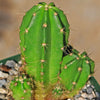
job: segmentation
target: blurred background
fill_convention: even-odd
[[[20,53],[19,42],[19,29],[23,16],[27,10],[29,10],[31,7],[39,2],[44,2],[48,3],[53,2],[57,5],[56,6],[63,10],[65,14],[66,15],[70,25],[70,32],[69,43],[75,48],[81,52],[82,52],[85,50],[91,58],[92,59],[95,61],[95,73],[94,75],[98,82],[100,83],[100,77],[99,79],[100,73],[100,1],[98,0],[0,0],[0,60],[14,55]]]

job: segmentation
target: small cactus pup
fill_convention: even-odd
[[[10,88],[12,92],[12,96],[14,99],[15,100],[33,100],[32,97],[33,99],[33,95],[32,91],[33,93],[32,89],[33,91],[33,86],[31,78],[28,78],[24,75],[22,75],[18,77],[15,77],[13,81],[11,81],[10,86]]]
[[[81,55],[75,48],[74,50],[73,48],[72,53],[68,54],[67,56],[63,57],[62,65],[61,66],[60,81],[61,83],[59,84],[62,84],[64,86],[65,90],[65,97],[72,97],[79,92],[80,89],[85,85],[87,81],[91,74],[92,75],[94,72],[94,61],[91,60],[88,56],[86,52],[83,52]]]
[[[46,3],[42,2],[34,6],[27,12],[23,18],[23,20],[20,29],[20,40],[21,40],[20,44],[21,52],[21,56],[24,67],[24,69],[29,76],[33,77],[36,84],[35,84],[37,88],[36,91],[36,100],[43,100],[42,98],[46,97],[45,96],[44,94],[48,92],[45,92],[49,90],[47,89],[50,88],[57,83],[58,79],[58,75],[60,71],[60,66],[61,66],[60,62],[62,61],[64,46],[66,46],[68,42],[69,30],[69,25],[65,15],[64,16],[63,11],[56,7],[55,7],[54,3],[50,3],[48,6]],[[42,96],[40,95],[43,94]]]

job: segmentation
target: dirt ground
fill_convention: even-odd
[[[39,2],[44,2],[48,3],[53,2],[57,5],[56,6],[62,9],[66,15],[68,19],[70,26],[70,32],[69,43],[75,48],[81,52],[86,51],[91,58],[92,59],[95,61],[95,71],[94,75],[98,82],[100,83],[100,61],[100,21],[100,1],[98,0],[0,0],[0,59],[3,59],[10,56],[20,53],[19,44],[19,29],[22,19],[22,18],[26,11],[30,9],[31,7]]]

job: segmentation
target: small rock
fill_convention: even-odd
[[[82,94],[83,93],[82,90],[78,93]]]
[[[76,100],[84,100],[84,98],[82,97],[77,98],[79,99],[73,99]]]
[[[83,89],[87,89],[86,84],[83,88]]]
[[[93,96],[91,93],[90,95],[88,95],[89,100],[92,100]]]
[[[4,72],[8,72],[12,69],[11,68],[5,65],[0,65],[0,70]]]
[[[96,92],[96,97],[100,99],[100,93]]]
[[[14,76],[9,75],[7,81],[8,82],[9,82],[14,79]]]
[[[66,100],[70,100],[72,99],[68,99]]]
[[[84,93],[83,93],[80,95],[84,98],[88,97],[88,94]]]
[[[8,76],[8,74],[6,73],[2,73],[4,72],[0,71],[0,78],[7,78]]]
[[[94,89],[94,87],[95,86],[91,85],[91,88]]]
[[[92,91],[92,94],[95,99],[96,95],[94,91]]]
[[[92,94],[93,89],[91,87],[87,87],[86,93],[87,92],[88,94]]]
[[[19,71],[11,70],[9,72],[10,75],[17,75],[19,73],[17,72]]]
[[[0,94],[7,94],[8,93],[6,89],[2,88],[0,88]]]
[[[87,84],[87,87],[90,87],[90,84]]]
[[[81,94],[76,95],[74,98],[76,99],[82,96],[81,95]]]
[[[5,65],[10,66],[8,67],[14,68],[16,63],[16,62],[12,60],[8,60]]]
[[[3,99],[3,100],[7,98],[6,97],[4,94],[0,94],[0,100]]]
[[[15,68],[16,71],[18,71],[20,66],[16,65]]]
[[[5,79],[1,79],[3,80],[0,80],[0,88],[7,83]]]
[[[82,92],[86,92],[87,90],[86,89],[82,89]]]
[[[19,64],[21,65],[22,63],[21,59],[18,63]]]

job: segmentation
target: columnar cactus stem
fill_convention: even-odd
[[[60,67],[60,61],[61,63],[63,53],[61,48],[65,46],[63,45],[67,45],[68,38],[69,30],[69,25],[65,16],[62,12],[62,11],[56,8],[53,3],[52,3],[48,5],[45,3],[41,3],[29,10],[24,17],[23,20],[22,24],[20,28],[20,37],[21,41],[20,45],[21,47],[22,57],[24,57],[23,63],[26,62],[25,69],[27,73],[28,74],[34,77],[35,80],[38,81],[45,83],[47,86],[50,82],[50,84],[54,84],[58,80],[57,78],[59,73]],[[66,42],[65,39],[65,35],[66,37]],[[25,21],[28,20],[27,22]]]

